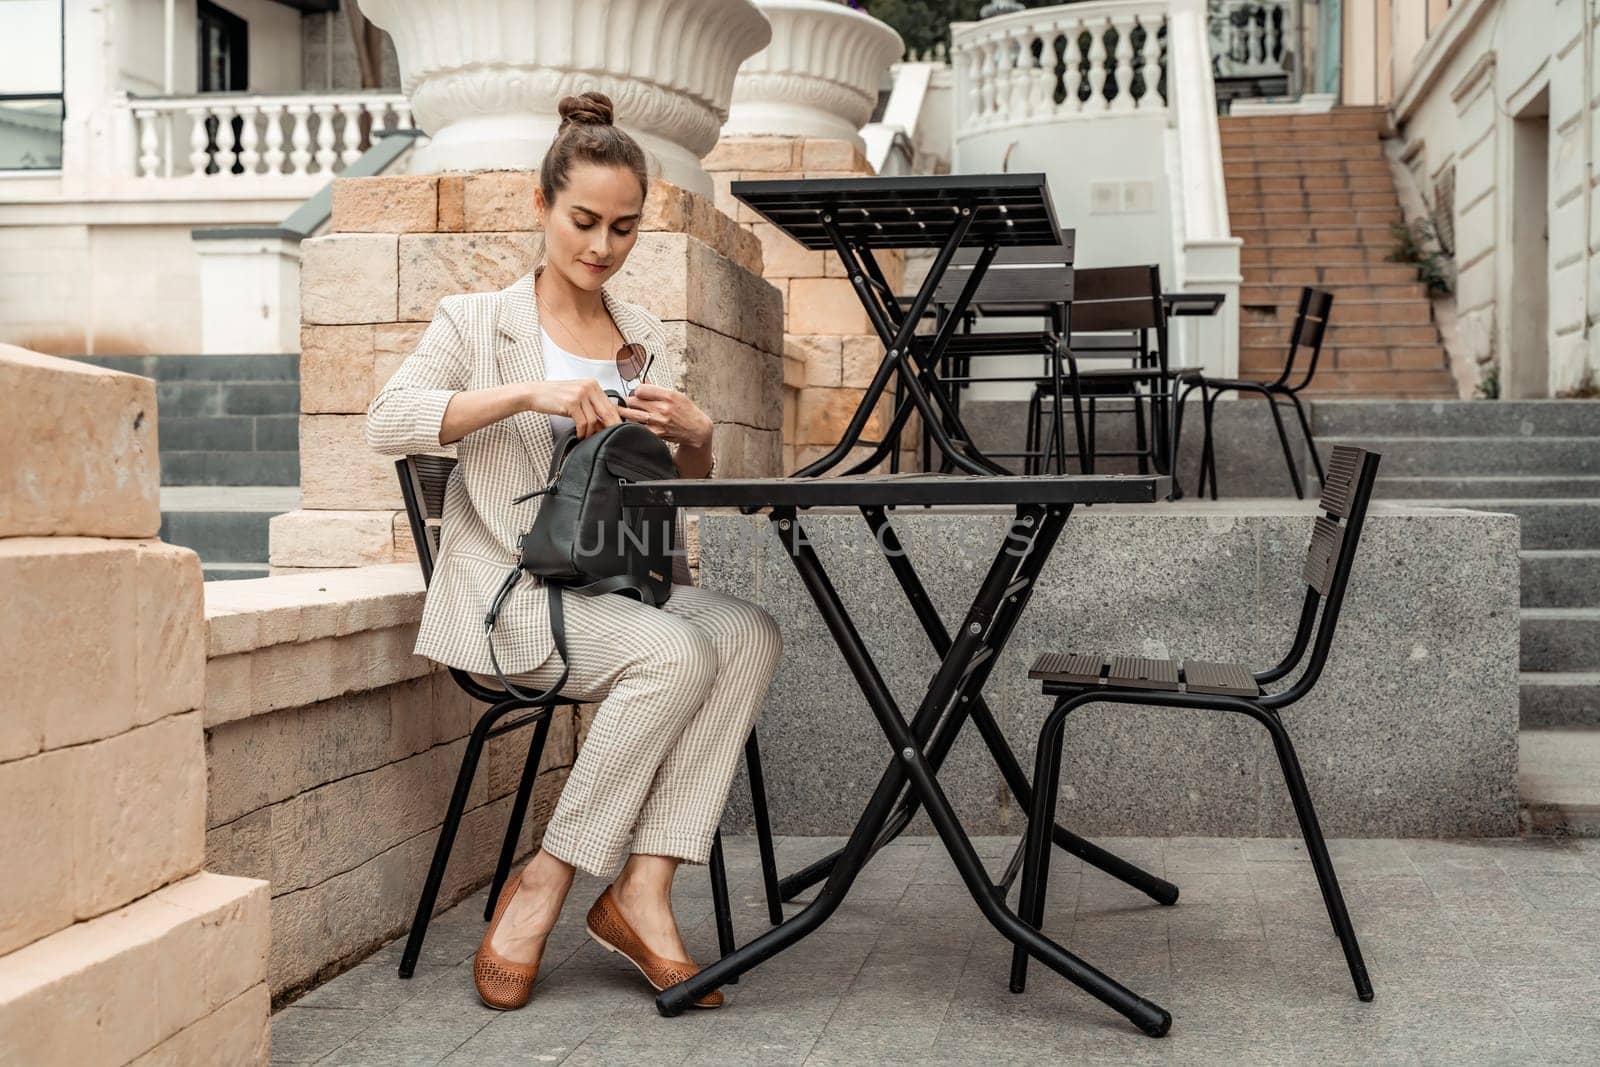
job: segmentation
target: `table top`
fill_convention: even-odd
[[[1225,294],[1218,292],[1171,292],[1163,294],[1162,298],[1169,316],[1211,316],[1216,314],[1225,300]]]
[[[1170,488],[1169,477],[1149,475],[992,476],[946,475],[909,472],[893,474],[747,479],[677,479],[630,483],[622,487],[622,502],[628,506],[737,507],[747,508],[778,507],[943,506],[1046,504],[1147,503],[1166,498]]]
[[[1025,174],[866,176],[842,178],[731,182],[730,192],[809,250],[834,248],[821,220],[824,213],[832,214],[845,237],[858,245],[882,248],[942,247],[949,238],[962,208],[971,208],[974,218],[963,240],[963,247],[994,243],[1001,246],[1058,245],[1062,241],[1044,173]]]

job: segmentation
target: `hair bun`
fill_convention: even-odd
[[[577,96],[567,96],[562,98],[558,105],[558,112],[562,120],[561,127],[569,124],[597,126],[609,126],[614,124],[614,107],[609,97],[597,91],[589,91]]]

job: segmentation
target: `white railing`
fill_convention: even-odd
[[[1295,64],[1299,4],[1293,0],[1209,0],[1207,17],[1208,38],[1217,76],[1226,78],[1286,75]]]
[[[358,158],[374,138],[385,129],[410,128],[413,124],[407,99],[398,93],[366,93],[269,95],[216,93],[182,97],[128,97],[125,104],[133,119],[136,157],[128,163],[132,173],[142,179],[189,177],[217,181],[289,179],[310,175],[330,176]]]
[[[951,60],[955,73],[959,128],[967,131],[1071,117],[1162,111],[1166,108],[1165,75],[1168,0],[1105,0],[1101,2],[1030,9],[977,22],[953,24]]]

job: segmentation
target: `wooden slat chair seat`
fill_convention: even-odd
[[[514,860],[554,709],[580,702],[560,695],[538,703],[518,699],[497,685],[486,684],[469,672],[449,667],[449,674],[467,694],[490,707],[478,718],[466,746],[400,964],[401,978],[411,977],[421,949],[484,747],[489,739],[529,725],[534,727],[485,908],[484,921],[489,920]],[[458,460],[447,456],[419,454],[396,460],[396,469],[425,587],[431,583],[439,548],[445,497]],[[754,731],[745,747],[769,917],[774,926],[783,919],[762,768]],[[715,839],[710,864],[714,910],[720,947],[725,956],[735,945],[720,832]]]
[[[1248,668],[1241,664],[1197,660],[1151,659],[1122,655],[1044,652],[1038,656],[1027,674],[1030,679],[1071,685],[1120,687],[1254,697],[1262,692]]]
[[[1372,988],[1297,756],[1280,713],[1313,691],[1326,665],[1353,566],[1380,459],[1376,453],[1342,444],[1333,450],[1302,573],[1306,589],[1291,648],[1275,666],[1257,672],[1239,663],[1168,659],[1076,652],[1044,652],[1030,666],[1029,677],[1041,682],[1044,693],[1057,699],[1040,732],[1036,750],[1035,789],[1025,842],[1020,917],[1038,927],[1043,919],[1048,872],[1049,833],[1037,830],[1054,824],[1066,717],[1091,702],[1116,707],[1160,707],[1244,714],[1261,724],[1270,734],[1330,918],[1360,1000],[1371,1000]],[[1011,989],[1021,993],[1026,981],[1027,956],[1019,951],[1013,958]]]

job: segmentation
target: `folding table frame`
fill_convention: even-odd
[[[998,883],[991,881],[937,780],[939,769],[966,720],[972,717],[1020,805],[1029,807],[1033,792],[980,693],[1026,605],[1075,504],[1152,502],[1166,496],[1168,479],[1160,476],[984,477],[898,474],[828,478],[796,477],[759,480],[663,480],[623,485],[623,503],[636,506],[736,507],[748,512],[767,510],[775,530],[895,753],[846,845],[820,869],[801,874],[827,878],[817,896],[799,912],[656,998],[659,1012],[673,1017],[710,990],[725,984],[814,931],[833,913],[874,851],[903,829],[919,806],[924,806],[982,914],[1011,942],[1119,1012],[1148,1034],[1161,1037],[1170,1026],[1170,1015],[1045,937],[1005,903],[1013,868]],[[904,717],[797,519],[797,510],[821,506],[859,508],[941,661],[910,721]],[[1014,508],[1001,545],[954,637],[945,629],[884,511],[893,506],[975,506]],[[1167,905],[1177,901],[1177,887],[1053,825],[1051,835],[1057,845]]]
[[[840,441],[825,455],[795,473],[799,476],[817,476],[839,465],[856,445],[892,374],[905,389],[888,427],[869,455],[846,473],[868,472],[897,450],[898,440],[913,408],[919,412],[929,435],[951,465],[971,475],[1006,475],[1009,471],[976,448],[936,375],[943,353],[997,250],[1003,246],[1056,244],[1061,239],[1044,174],[938,175],[732,182],[730,193],[808,249],[835,251],[886,352]],[[981,247],[962,291],[921,355],[912,351],[911,339],[959,247]],[[903,308],[885,278],[872,249],[937,248],[935,259],[909,308]]]

